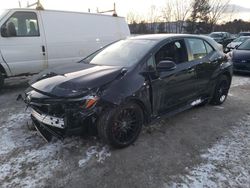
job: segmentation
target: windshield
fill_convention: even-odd
[[[223,37],[223,34],[217,33],[213,33],[209,35],[210,37],[215,38],[219,38]]]
[[[6,14],[7,10],[0,9],[0,21],[5,14]]]
[[[156,41],[150,40],[138,40],[129,39],[125,40],[122,40],[112,44],[108,46],[102,50],[98,53],[95,53],[84,59],[83,62],[86,62],[92,64],[100,65],[117,66],[129,67],[132,66],[138,62],[156,43]]]
[[[240,50],[250,50],[250,40],[248,40],[246,41],[240,45],[237,49]]]

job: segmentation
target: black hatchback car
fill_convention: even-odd
[[[173,114],[195,106],[209,103],[220,105],[225,101],[230,87],[232,75],[232,64],[227,59],[224,53],[220,51],[215,41],[208,37],[192,35],[177,35],[159,34],[134,37],[116,42],[94,53],[77,63],[46,71],[38,75],[26,92],[25,101],[31,108],[31,117],[36,128],[46,140],[50,140],[52,135],[62,138],[67,135],[78,134],[94,129],[102,140],[117,148],[125,147],[131,144],[137,139],[143,124],[147,124],[154,119],[160,116]]]

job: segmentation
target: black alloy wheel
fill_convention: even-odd
[[[137,104],[133,103],[129,103],[120,107],[108,110],[107,112],[103,114],[98,123],[98,132],[101,139],[107,142],[114,147],[118,148],[122,148],[132,144],[138,137],[142,127],[143,123],[143,113],[141,109]]]
[[[220,105],[225,102],[225,101],[227,97],[230,86],[230,81],[228,77],[224,75],[222,75],[217,84],[215,88],[214,96],[213,97],[211,101],[211,104],[218,105]]]

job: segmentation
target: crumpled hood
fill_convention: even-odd
[[[250,50],[234,50],[233,53],[233,60],[250,60]]]
[[[64,66],[44,71],[37,76],[31,83],[31,87],[38,91],[54,96],[59,97],[75,97],[83,94],[95,88],[97,88],[110,82],[116,79],[121,73],[122,67],[114,66],[103,66],[81,63],[76,63]]]

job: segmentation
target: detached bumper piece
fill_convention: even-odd
[[[64,128],[64,119],[62,118],[54,117],[49,115],[43,114],[41,114],[37,112],[33,109],[32,110],[31,115],[40,122],[45,124],[48,125],[62,129]]]
[[[54,136],[60,139],[63,139],[64,125],[64,119],[62,118],[55,117],[48,115],[39,113],[33,109],[32,108],[31,114],[31,118],[35,127],[38,132],[44,139],[47,142],[51,141],[52,137],[53,136]]]
[[[50,142],[52,138],[52,136],[54,136],[60,139],[63,139],[63,135],[57,131],[54,130],[45,124],[44,124],[40,122],[32,115],[31,114],[31,118],[33,122],[33,124],[38,132],[41,136],[46,142]]]

